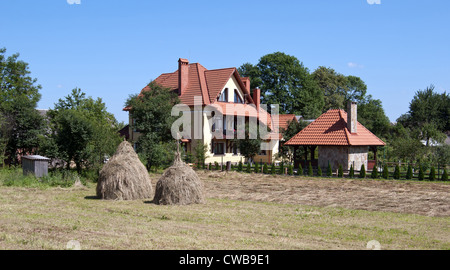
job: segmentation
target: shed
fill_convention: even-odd
[[[38,155],[30,155],[26,156],[23,156],[22,159],[23,175],[32,174],[36,176],[36,177],[40,177],[48,175],[48,163],[50,160],[49,158]]]
[[[343,110],[337,109],[333,109],[326,112],[289,140],[285,144],[296,148],[303,146],[305,150],[305,164],[307,160],[308,149],[312,155],[310,161],[313,165],[326,168],[329,162],[333,170],[337,169],[339,165],[342,165],[344,170],[349,170],[352,165],[358,171],[363,164],[370,171],[376,162],[376,152],[378,146],[385,146],[384,142],[372,133],[357,121],[357,106],[355,102],[349,102],[347,113]],[[368,161],[368,153],[369,149],[373,151],[375,161]],[[314,160],[314,153],[317,147],[319,151],[318,160]],[[298,158],[294,163],[297,167],[302,162]]]

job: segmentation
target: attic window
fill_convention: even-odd
[[[224,90],[218,98],[218,101],[227,102],[228,102],[228,88],[225,88]]]
[[[235,88],[234,93],[234,102],[237,103],[243,103],[242,99],[239,94],[237,90]]]

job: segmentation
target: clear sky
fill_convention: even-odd
[[[311,72],[320,66],[331,67],[342,74],[359,76],[367,83],[369,95],[381,100],[387,116],[393,121],[408,110],[409,104],[416,91],[433,84],[438,92],[450,91],[450,1],[446,0],[280,0],[274,1],[252,0],[203,1],[97,0],[0,0],[0,47],[6,47],[8,56],[19,51],[20,59],[28,63],[32,74],[42,86],[42,98],[38,106],[41,110],[51,108],[58,99],[68,95],[73,88],[79,87],[89,96],[102,98],[108,108],[119,121],[128,122],[127,113],[121,111],[129,94],[136,94],[151,80],[163,73],[176,71],[178,58],[187,58],[191,62],[198,62],[209,69],[237,67],[246,62],[256,64],[263,55],[279,51],[297,57]]]

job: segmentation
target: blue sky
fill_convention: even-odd
[[[191,62],[199,62],[208,69],[237,67],[246,62],[256,64],[263,55],[279,51],[297,57],[311,72],[320,66],[330,67],[343,74],[359,76],[367,83],[369,95],[381,100],[387,116],[393,121],[408,110],[409,104],[416,91],[433,84],[438,92],[450,91],[450,0],[345,0],[249,1],[245,0],[211,1],[83,0],[0,0],[0,47],[6,47],[8,55],[19,52],[22,60],[28,63],[32,74],[42,86],[42,98],[38,106],[41,110],[51,108],[58,99],[68,95],[73,88],[79,87],[89,96],[102,98],[108,108],[119,121],[128,121],[127,113],[121,111],[129,94],[136,94],[150,81],[160,74],[177,70],[177,58],[187,58]]]

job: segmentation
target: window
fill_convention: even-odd
[[[224,154],[224,143],[222,143],[214,142],[213,145],[213,153],[216,155]]]
[[[228,88],[225,88],[221,95],[218,97],[218,101],[227,102],[228,102]]]
[[[234,91],[234,102],[237,103],[243,103],[242,99],[239,94],[236,88]]]

